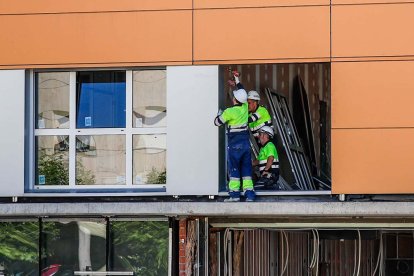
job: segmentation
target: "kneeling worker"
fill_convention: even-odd
[[[274,129],[268,126],[264,126],[258,130],[259,135],[259,139],[261,146],[259,154],[258,159],[253,161],[253,166],[259,166],[260,176],[259,180],[256,183],[256,185],[264,185],[265,188],[270,188],[277,183],[279,176],[279,165],[278,154],[275,146],[271,140],[274,134],[273,130]]]
[[[226,109],[214,119],[215,126],[227,125],[228,151],[228,167],[230,179],[229,184],[229,194],[230,198],[225,201],[240,201],[240,191],[241,181],[242,179],[244,194],[247,201],[254,201],[255,197],[255,193],[253,189],[251,157],[248,126],[248,113],[247,94],[244,89],[240,89],[233,91],[233,106]]]

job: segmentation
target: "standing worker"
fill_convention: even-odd
[[[244,89],[240,89],[233,91],[233,106],[226,109],[214,119],[215,126],[227,125],[228,153],[228,167],[230,179],[229,184],[229,199],[225,200],[236,202],[240,201],[240,192],[241,180],[246,201],[254,201],[256,196],[253,187],[252,174],[251,157],[248,128],[248,113],[247,94]]]
[[[275,146],[271,140],[273,138],[274,132],[272,128],[268,126],[264,126],[258,130],[259,135],[259,139],[261,146],[257,160],[253,160],[253,166],[259,166],[260,176],[259,180],[256,183],[256,185],[264,185],[265,188],[270,188],[277,183],[279,176],[279,165],[278,154]]]
[[[266,126],[273,128],[272,121],[271,117],[267,109],[263,105],[259,105],[260,99],[260,94],[256,91],[253,90],[248,92],[247,100],[248,102],[249,118],[248,122],[249,128],[253,135],[257,143],[259,144],[259,135],[258,131],[261,127]],[[237,87],[237,89],[244,89],[244,87],[241,83],[239,79],[239,74],[237,71],[233,71],[234,82],[230,79],[229,84]]]

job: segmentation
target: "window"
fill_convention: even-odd
[[[30,186],[36,189],[113,188],[165,188],[166,180],[166,69],[148,69],[132,71],[111,70],[68,72],[34,72],[34,95],[32,99],[34,114],[33,150],[31,159],[34,165]]]
[[[39,263],[38,252],[39,254],[39,226],[38,221],[29,221],[4,221],[0,222],[0,247],[2,250],[0,256],[0,273],[3,275],[38,275]]]

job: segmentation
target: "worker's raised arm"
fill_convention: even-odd
[[[245,89],[242,83],[240,82],[239,77],[239,73],[237,72],[233,72],[233,74],[235,82],[237,89]]]

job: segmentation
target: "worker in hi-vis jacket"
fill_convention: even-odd
[[[220,111],[214,122],[216,126],[220,126],[226,124],[227,128],[228,151],[227,158],[228,168],[230,180],[228,184],[229,186],[229,198],[225,201],[240,201],[240,192],[241,180],[246,201],[254,201],[256,196],[253,187],[252,175],[251,156],[248,127],[248,113],[247,94],[244,89],[240,89],[233,91],[233,106],[225,109],[222,113]]]
[[[249,110],[249,115],[248,124],[249,128],[253,135],[257,143],[259,144],[259,135],[258,131],[261,127],[266,126],[273,128],[271,116],[265,106],[259,105],[260,100],[260,96],[257,91],[251,90],[248,94],[247,98]],[[239,79],[239,73],[236,71],[232,71],[234,80],[229,81],[229,84],[237,87],[237,89],[245,89]]]
[[[275,146],[271,140],[273,138],[274,132],[272,128],[268,126],[264,126],[258,130],[259,135],[259,139],[261,146],[258,157],[257,159],[253,161],[253,166],[259,166],[260,177],[256,183],[257,186],[262,185],[266,188],[271,188],[276,185],[279,177],[279,164],[278,153]]]

